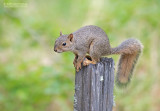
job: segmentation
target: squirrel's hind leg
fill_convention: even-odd
[[[99,45],[97,45],[97,42],[93,42],[90,44],[89,55],[91,56],[86,56],[85,60],[83,62],[84,67],[85,66],[91,64],[95,64],[100,61],[101,54],[98,53],[97,49],[99,49]]]

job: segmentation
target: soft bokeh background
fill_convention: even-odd
[[[33,0],[1,0],[0,3],[0,111],[73,111],[74,80],[75,74],[73,64],[72,64],[74,56],[72,53],[68,52],[69,53],[56,54],[53,50],[55,40],[59,35],[60,30],[65,34],[70,33],[85,25],[96,25],[104,29],[108,35],[112,47],[116,46],[126,39],[132,37],[139,39],[143,43],[144,47],[143,53],[140,59],[136,69],[134,72],[134,76],[131,83],[128,88],[124,90],[120,90],[115,87],[114,91],[116,107],[114,107],[114,111],[160,111],[160,0],[128,0],[124,1],[112,0]],[[112,56],[117,64],[119,56]],[[22,4],[13,4],[15,3],[24,3]],[[10,3],[12,4],[5,4]]]

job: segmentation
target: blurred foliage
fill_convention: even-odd
[[[118,89],[115,87],[114,91],[116,106],[114,107],[114,111],[160,111],[160,69],[159,71],[160,63],[160,30],[160,24],[159,20],[160,16],[160,0],[130,0],[126,1],[108,0],[46,0],[48,1],[40,0],[36,1],[30,0],[5,0],[0,2],[0,77],[0,111],[69,111],[73,110],[74,80],[74,68],[72,63],[74,56],[71,52],[59,54],[53,52],[54,41],[59,35],[60,29],[65,34],[70,33],[85,25],[90,25],[88,24],[96,25],[105,30],[109,37],[112,47],[115,47],[127,38],[134,37],[142,41],[144,46],[144,50],[136,69],[131,83],[127,89],[123,90]],[[119,56],[112,56],[117,64]],[[5,3],[12,3],[9,7]],[[26,3],[26,5],[22,4],[21,3]],[[14,3],[20,3],[16,5]]]

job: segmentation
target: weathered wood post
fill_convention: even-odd
[[[101,61],[98,63],[94,65],[90,64],[89,66],[85,67],[84,67],[78,72],[76,72],[75,82],[75,86],[74,105],[74,111],[112,111],[113,101],[113,96],[114,78],[114,63],[113,59],[109,58],[101,58]]]

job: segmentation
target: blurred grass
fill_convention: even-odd
[[[147,0],[130,0],[126,1],[108,0],[76,0],[78,1],[70,0],[51,0],[45,1],[41,0],[37,1],[27,0],[5,0],[0,2],[0,77],[0,111],[69,111],[73,110],[74,80],[74,70],[72,62],[74,57],[72,53],[68,52],[68,53],[57,54],[53,51],[54,41],[59,35],[60,29],[65,34],[70,33],[85,25],[97,25],[105,30],[109,37],[112,48],[115,47],[127,38],[134,37],[142,41],[144,48],[143,53],[140,59],[134,74],[134,76],[130,85],[126,90],[121,91],[115,87],[114,91],[116,98],[116,107],[114,107],[114,111],[160,111],[160,69],[159,71],[160,63],[160,30],[160,24],[159,20],[160,16],[160,0],[154,0],[151,1]],[[14,3],[27,3],[27,7],[4,7],[4,4],[9,2]],[[117,64],[119,56],[112,56]]]

